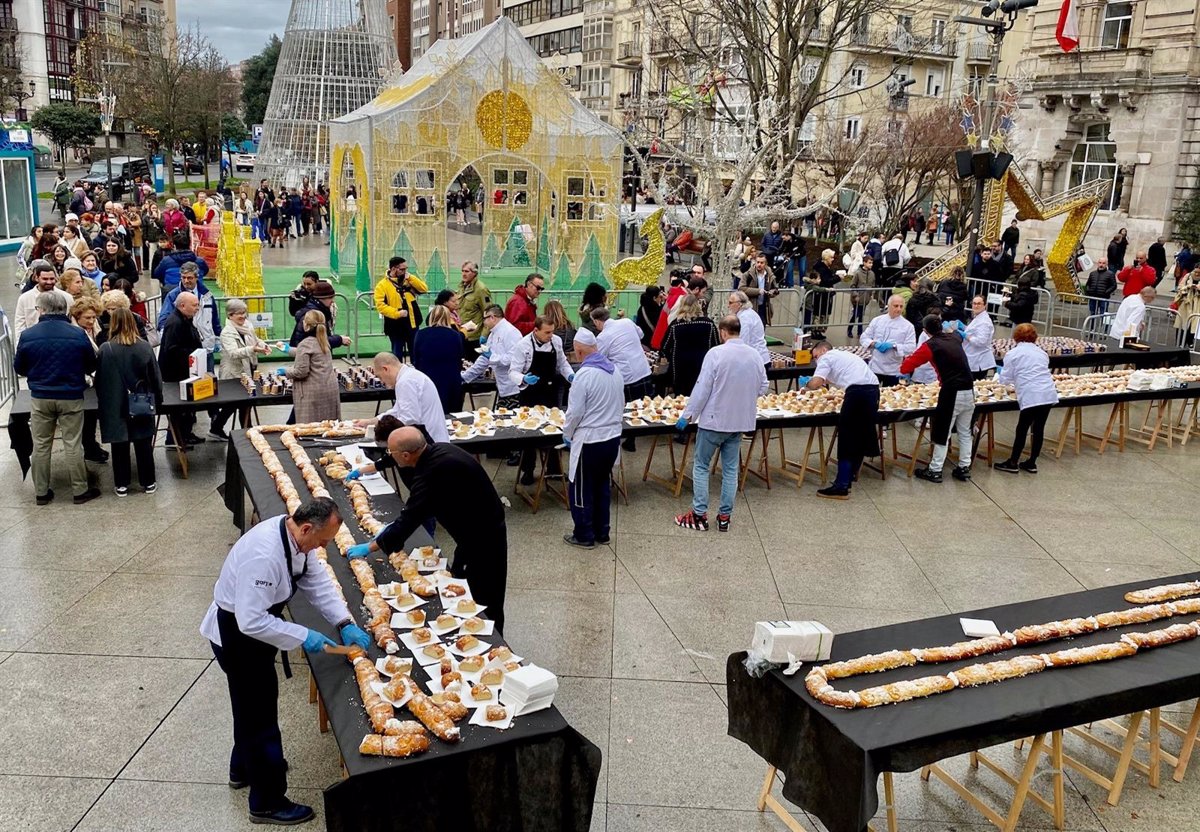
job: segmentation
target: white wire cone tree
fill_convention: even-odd
[[[299,187],[306,176],[312,187],[328,182],[329,160],[328,121],[353,111],[372,100],[396,67],[397,53],[387,25],[384,0],[293,0],[284,33],[280,56],[266,110],[254,178],[266,178],[272,186]]]

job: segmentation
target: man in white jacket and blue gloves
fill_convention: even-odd
[[[579,329],[574,336],[574,353],[581,363],[574,377],[563,430],[566,444],[569,448],[569,497],[574,526],[572,533],[563,536],[568,544],[586,548],[609,543],[611,491],[611,473],[618,457],[625,402],[623,378],[612,362],[598,351],[596,336],[586,329]]]

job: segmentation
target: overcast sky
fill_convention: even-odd
[[[290,7],[290,0],[182,0],[177,1],[178,24],[182,30],[194,25],[218,48],[229,62],[236,63],[258,53],[272,34],[282,36]]]

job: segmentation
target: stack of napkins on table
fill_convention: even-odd
[[[557,677],[549,671],[535,665],[526,665],[506,675],[500,693],[500,702],[511,708],[513,713],[518,716],[550,707],[558,687]]]

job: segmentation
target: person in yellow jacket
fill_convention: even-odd
[[[415,275],[408,274],[406,260],[398,256],[390,258],[387,274],[376,286],[374,292],[376,310],[384,318],[384,332],[390,340],[393,353],[402,360],[411,355],[414,336],[422,321],[421,311],[417,301],[417,296],[427,291],[427,284]]]

